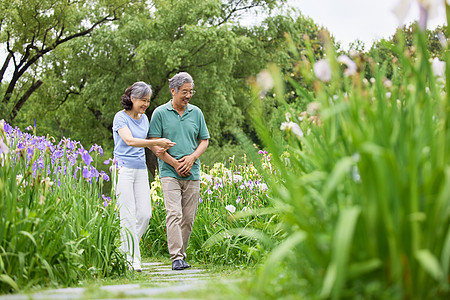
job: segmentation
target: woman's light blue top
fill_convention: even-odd
[[[128,146],[123,140],[118,133],[118,130],[127,126],[131,132],[133,137],[136,138],[146,139],[149,128],[149,121],[146,115],[142,114],[139,120],[134,119],[127,114],[124,110],[117,112],[114,118],[113,123],[114,155],[115,158],[118,162],[118,166],[136,169],[143,169],[147,168],[145,158],[145,149],[141,147],[136,147]]]

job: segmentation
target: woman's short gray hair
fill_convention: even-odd
[[[131,92],[130,96],[131,96],[135,99],[141,99],[147,97],[149,94],[151,97],[152,91],[151,85],[141,81],[138,82],[134,83],[131,87]]]
[[[194,82],[192,76],[186,72],[181,72],[179,73],[178,73],[170,79],[169,80],[169,88],[172,89],[172,88],[177,92],[182,85],[186,83],[191,83],[193,88],[194,86]]]
[[[152,90],[151,85],[148,84],[144,82],[140,81],[141,82],[136,82],[125,90],[125,93],[122,95],[121,100],[122,107],[126,110],[130,110],[132,108],[133,104],[131,100],[131,96],[135,99],[141,99],[147,97],[147,96],[152,94]]]

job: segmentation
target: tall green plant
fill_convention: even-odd
[[[102,170],[100,174],[92,164],[102,152],[100,147],[96,145],[91,148],[94,158],[78,143],[65,138],[58,145],[54,145],[50,138],[40,137],[13,128],[2,120],[0,124],[0,141],[1,145],[0,158],[0,292],[3,293],[40,285],[73,285],[86,278],[109,276],[113,274],[122,274],[125,270],[125,260],[118,247],[120,227],[118,216],[118,211],[110,198],[102,195],[102,183],[110,178]]]
[[[418,29],[415,37],[416,59],[405,54],[403,43],[391,46],[400,59],[394,70],[393,80],[387,80],[383,67],[372,65],[374,77],[368,81],[349,57],[337,57],[330,47],[325,59],[317,62],[309,55],[314,69],[303,69],[304,77],[313,80],[314,92],[307,91],[293,81],[295,92],[304,96],[305,101],[310,102],[306,112],[298,112],[289,107],[282,97],[284,89],[278,70],[273,70],[275,89],[281,107],[285,107],[287,121],[280,127],[286,131],[286,143],[275,142],[269,134],[263,119],[259,97],[255,97],[253,121],[260,137],[273,156],[272,163],[279,173],[266,175],[287,237],[272,253],[266,263],[258,289],[262,296],[277,297],[296,294],[307,298],[396,299],[432,299],[448,297],[450,292],[449,278],[450,256],[450,181],[449,140],[450,103],[446,89],[449,78],[449,60],[446,54],[446,81],[433,73],[424,33]],[[279,272],[285,274],[280,279]]]

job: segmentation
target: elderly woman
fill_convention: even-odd
[[[149,105],[152,92],[150,85],[144,82],[136,82],[125,90],[125,94],[121,98],[122,110],[116,113],[113,122],[114,157],[118,165],[118,177],[116,189],[119,207],[121,230],[121,248],[127,256],[127,260],[135,271],[142,272],[139,244],[140,239],[145,232],[151,217],[151,206],[149,180],[145,158],[145,147],[160,146],[163,152],[176,144],[165,138],[151,140],[147,138],[149,127],[149,121],[145,113]]]

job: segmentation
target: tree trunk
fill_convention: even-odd
[[[9,117],[8,118],[8,122],[12,122],[15,118],[22,107],[27,100],[31,95],[34,92],[43,84],[43,81],[39,80],[35,82],[34,82],[22,96],[19,100],[15,105]]]
[[[155,171],[158,170],[158,164],[156,155],[149,149],[147,148],[145,148],[146,160],[147,168],[149,171],[151,178],[150,176],[150,180],[153,180],[155,176]]]

